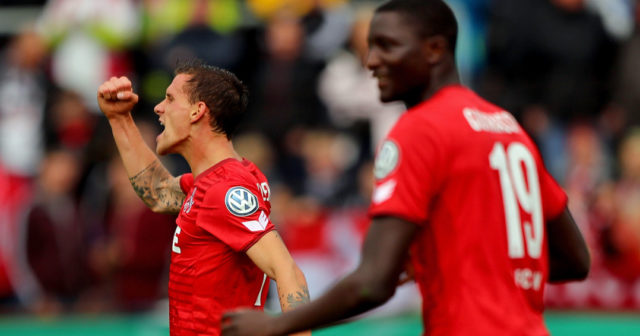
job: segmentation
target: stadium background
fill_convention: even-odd
[[[308,279],[313,298],[357,263],[360,242],[366,227],[366,208],[371,186],[371,159],[377,142],[401,112],[402,106],[377,104],[375,84],[361,66],[367,21],[377,1],[316,0],[14,0],[0,0],[0,335],[167,335],[166,273],[174,218],[150,213],[132,191],[114,148],[109,128],[97,110],[94,91],[110,75],[130,75],[142,100],[133,114],[151,146],[160,127],[152,111],[171,79],[171,68],[178,59],[194,55],[235,72],[250,87],[251,101],[245,125],[234,142],[242,154],[256,163],[268,175],[273,191],[273,219]],[[640,10],[635,0],[449,0],[461,25],[457,60],[464,83],[513,113],[538,143],[548,168],[567,191],[571,209],[589,245],[593,260],[592,273],[584,283],[548,287],[546,320],[553,335],[640,335],[640,132],[637,127],[640,120]],[[411,285],[402,287],[394,299],[362,321],[321,331],[317,335],[418,335],[420,330],[418,294]],[[172,156],[162,159],[175,175],[188,170],[182,159]],[[271,300],[267,309],[277,311],[277,305]]]

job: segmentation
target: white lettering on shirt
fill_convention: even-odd
[[[539,271],[533,271],[528,268],[518,268],[520,269],[515,269],[514,274],[515,285],[525,290],[532,289],[536,291],[540,290],[542,282],[542,273]]]
[[[507,133],[516,133],[520,131],[520,127],[514,117],[509,113],[505,111],[494,113],[485,113],[472,108],[463,108],[463,114],[472,129],[478,132]]]

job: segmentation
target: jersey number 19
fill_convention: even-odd
[[[535,160],[529,149],[521,143],[514,142],[505,147],[502,143],[496,142],[489,156],[490,166],[499,172],[499,176],[504,206],[508,244],[508,254],[510,258],[525,258],[525,253],[531,258],[536,259],[541,257],[542,245],[544,232],[542,207],[538,174]],[[519,207],[526,213],[530,215],[531,221],[522,220]],[[526,252],[524,241],[526,239]],[[523,230],[525,239],[523,241]]]

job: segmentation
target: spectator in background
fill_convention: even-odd
[[[333,124],[344,130],[351,130],[358,139],[362,155],[366,158],[370,158],[378,145],[404,110],[402,104],[397,102],[389,103],[382,103],[377,99],[379,92],[376,82],[371,73],[364,65],[366,61],[367,51],[367,35],[370,21],[373,14],[372,9],[362,8],[356,14],[351,30],[348,49],[342,51],[332,59],[320,75],[319,82],[319,94],[323,102],[327,107]],[[365,123],[365,130],[359,130],[358,122]]]
[[[45,118],[45,132],[48,145],[56,145],[82,152],[86,151],[93,135],[97,119],[95,115],[91,113],[80,95],[75,92],[62,90],[54,94],[52,98],[53,101]]]
[[[44,151],[44,140],[42,135],[44,114],[50,82],[48,83],[43,70],[44,60],[47,55],[47,50],[43,40],[36,32],[30,29],[25,29],[12,39],[2,55],[0,66],[0,135],[0,163],[8,170],[17,175],[28,177],[35,175]]]
[[[40,314],[53,314],[76,311],[75,305],[89,284],[89,275],[87,265],[87,248],[85,238],[85,225],[81,222],[78,212],[78,204],[75,192],[82,167],[77,155],[66,149],[57,149],[49,152],[43,161],[38,179],[36,192],[33,203],[27,212],[23,230],[26,232],[24,246],[29,268],[36,280],[38,287],[25,289],[33,292],[26,294],[28,308]],[[22,287],[27,285],[26,281],[21,283]]]
[[[592,120],[608,100],[607,84],[611,71],[611,65],[617,48],[611,37],[605,30],[599,16],[588,11],[583,0],[526,0],[515,2],[507,0],[493,1],[491,12],[492,16],[488,40],[489,51],[488,78],[484,89],[488,95],[518,117],[522,117],[528,106],[540,105],[545,109],[552,119],[564,122],[583,119]]]
[[[594,122],[610,98],[609,83],[617,47],[615,40],[605,30],[600,16],[587,10],[584,0],[524,0],[516,2],[505,0],[497,0],[492,3],[488,39],[488,63],[480,92],[491,101],[495,102],[514,114],[528,133],[534,138],[552,175],[562,183],[566,167],[564,159],[566,135],[564,130],[573,121]]]
[[[636,126],[640,126],[640,86],[640,4],[636,1],[633,12],[634,22],[634,27],[632,37],[623,45],[615,75],[614,98],[614,102],[622,108],[621,115],[622,119],[621,124],[628,124]]]
[[[56,85],[66,90],[70,90],[79,94],[91,111],[97,112],[94,88],[114,74],[128,73],[132,71],[131,60],[126,49],[139,40],[141,29],[140,14],[135,0],[86,1],[82,0],[50,0],[46,4],[37,24],[38,31],[52,48],[51,74]]]
[[[640,281],[640,130],[633,128],[623,140],[619,151],[620,177],[609,191],[610,193],[606,199],[609,203],[600,208],[609,212],[606,217],[610,220],[605,236],[605,263],[609,270],[626,283],[632,285]],[[636,297],[635,307],[640,307],[640,297]]]
[[[283,11],[274,16],[267,22],[260,40],[261,54],[253,79],[249,80],[252,97],[242,131],[260,131],[268,138],[278,153],[277,162],[281,175],[297,195],[303,191],[304,169],[298,152],[304,129],[328,126],[328,119],[326,112],[317,95],[317,78],[324,64],[307,58],[303,55],[305,32],[299,18],[289,12]]]
[[[131,185],[120,158],[114,157],[109,163],[107,173],[110,189],[107,211],[105,215],[105,235],[99,243],[92,247],[92,265],[101,276],[100,285],[104,301],[108,303],[106,309],[110,310],[132,312],[150,309],[160,298],[165,297],[164,292],[167,280],[170,254],[170,247],[175,226],[174,217],[152,212],[137,196]]]
[[[43,121],[50,85],[43,73],[43,62],[47,55],[47,50],[40,36],[28,28],[21,31],[11,39],[0,57],[0,302],[14,297],[14,286],[20,282],[17,272],[16,257],[20,218],[24,213],[29,202],[33,187],[32,183],[35,176],[44,152]]]

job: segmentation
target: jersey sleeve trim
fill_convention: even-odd
[[[409,216],[406,214],[402,214],[387,210],[382,210],[380,211],[370,211],[368,215],[371,220],[378,218],[387,217],[394,217],[413,224],[422,227],[426,220],[420,218]]]
[[[267,233],[275,230],[275,227],[271,226],[271,227],[266,229],[257,235],[250,241],[245,244],[240,250],[241,251],[246,253],[250,248],[254,245]]]

